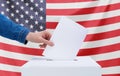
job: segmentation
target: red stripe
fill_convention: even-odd
[[[68,3],[73,2],[71,3],[76,2],[83,2],[92,1],[96,1],[94,0],[46,0],[47,3]]]
[[[108,24],[112,24],[115,23],[120,22],[120,16],[115,16],[117,17],[112,17],[103,19],[93,20],[85,21],[77,22],[80,24],[84,26],[85,27],[92,27],[103,26]],[[46,24],[46,28],[49,29],[55,29],[58,23],[56,22],[47,22]]]
[[[11,65],[17,66],[21,66],[27,62],[28,61],[14,59],[2,57],[0,55],[0,63]]]
[[[78,8],[74,9],[50,9],[48,8],[46,12],[48,16],[49,15],[77,15],[90,14],[104,12],[111,11],[115,10],[120,9],[119,5],[120,7],[120,3],[115,3],[117,4],[112,4],[104,6],[95,7],[87,8],[83,8],[79,9],[81,8],[77,9]],[[63,13],[63,11],[64,11],[64,12]]]
[[[116,30],[100,33],[96,34],[88,34],[86,37],[85,41],[93,41],[105,39],[114,37],[119,36],[120,36],[120,29]],[[108,25],[108,27],[109,27],[109,26]]]
[[[106,25],[120,22],[120,16],[116,16],[108,18],[107,18],[95,20],[84,21],[78,22],[80,24],[84,26],[85,27],[94,27]]]
[[[110,46],[105,46],[94,48],[85,49],[81,49],[78,54],[78,56],[82,56],[93,55],[105,53],[112,52],[119,50],[120,50],[120,44],[118,43],[119,44],[108,45]]]
[[[21,73],[19,72],[14,72],[2,70],[0,70],[0,76],[21,76]]]
[[[101,75],[104,76],[120,76],[120,74],[103,74],[105,75]]]
[[[105,60],[101,61],[97,61],[97,63],[101,65],[102,68],[108,67],[119,66],[120,66],[120,58],[116,58],[116,59]]]
[[[59,22],[46,22],[46,28],[49,29],[55,29],[58,23]]]
[[[43,49],[39,49],[31,48],[23,47],[10,44],[8,44],[0,42],[0,49],[7,51],[19,53],[33,55],[40,55],[38,56],[42,55]]]

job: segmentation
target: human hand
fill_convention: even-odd
[[[26,40],[37,43],[42,43],[42,45],[39,45],[44,48],[45,47],[47,46],[45,45],[53,46],[54,45],[53,42],[49,41],[51,37],[51,35],[48,31],[44,30],[46,31],[36,32],[32,32],[28,33],[27,38],[26,36]]]

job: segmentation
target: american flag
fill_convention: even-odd
[[[102,76],[120,76],[120,0],[47,0],[46,9],[46,28],[43,29],[47,29],[52,32],[53,32],[61,16],[66,16],[77,22],[82,25],[88,29],[88,34],[83,44],[83,45],[78,54],[78,56],[91,56],[96,62],[102,66]],[[14,41],[1,37],[0,40],[0,76],[20,76],[20,67],[29,60],[33,57],[38,57],[43,54],[42,53],[44,49],[40,49],[37,45],[37,44],[30,43],[26,45],[21,44],[15,41]],[[14,1],[16,6],[18,1],[24,4],[26,2],[34,1],[33,5],[36,9],[35,5],[35,1],[45,1],[45,0],[0,0],[0,8],[4,8],[5,5],[1,3],[9,1],[10,3]],[[30,3],[26,4],[28,5],[32,4]],[[7,11],[7,8],[3,10]],[[1,13],[3,12],[0,9]],[[15,21],[17,21],[13,19],[15,18],[12,19]],[[24,19],[23,21],[20,22],[24,22]],[[22,12],[25,13],[25,11]],[[26,16],[26,14],[23,15]],[[35,14],[34,17],[36,17]],[[35,23],[35,21],[32,22]],[[9,8],[10,6],[7,7]],[[38,21],[40,20],[39,18]],[[19,23],[22,24],[24,23]],[[26,26],[29,27],[31,26]]]

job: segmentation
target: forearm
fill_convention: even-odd
[[[25,43],[26,37],[29,32],[29,30],[28,29],[21,26],[8,19],[4,16],[0,15],[0,35],[7,38],[14,40],[16,40],[22,43]]]

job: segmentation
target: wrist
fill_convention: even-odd
[[[26,40],[29,41],[30,41],[33,34],[32,32],[29,32],[27,36],[26,35]]]

